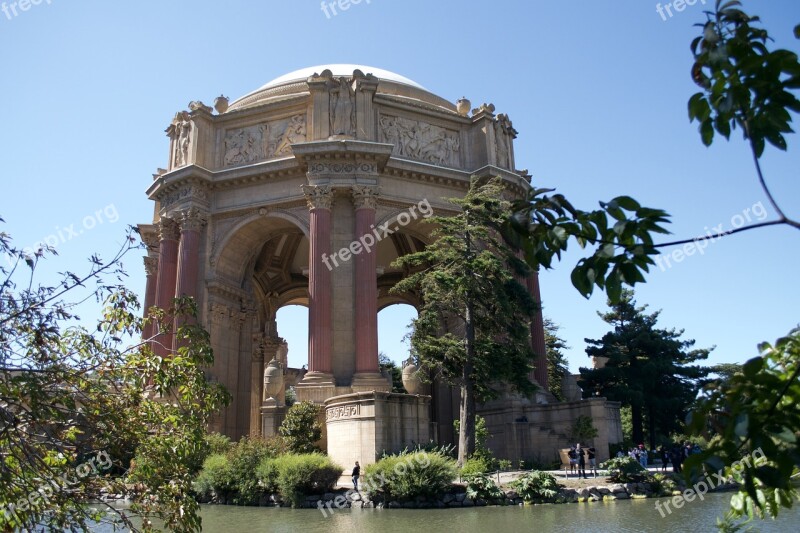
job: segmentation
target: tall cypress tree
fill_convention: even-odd
[[[644,314],[646,307],[637,307],[632,292],[624,289],[619,303],[610,305],[611,311],[599,315],[615,328],[598,340],[585,339],[589,346],[586,351],[589,356],[608,358],[605,367],[596,369],[581,368],[581,383],[585,397],[597,394],[630,407],[632,416],[632,437],[635,443],[644,443],[644,425],[646,418],[650,448],[655,448],[657,433],[664,435],[680,430],[686,415],[698,392],[702,380],[710,369],[692,364],[708,357],[710,349],[690,349],[696,341],[680,339],[684,332],[656,328],[659,312]]]
[[[530,273],[529,268],[499,236],[497,229],[507,222],[511,205],[502,198],[504,191],[500,179],[485,181],[473,178],[469,192],[463,199],[450,199],[461,210],[453,216],[430,218],[437,228],[431,234],[433,241],[424,251],[402,256],[395,264],[412,272],[392,289],[395,293],[418,292],[422,303],[411,337],[412,353],[422,367],[443,381],[461,388],[458,463],[463,464],[475,451],[475,425],[476,403],[495,397],[505,386],[529,396],[536,390],[528,378],[534,356],[530,345],[529,324],[536,305],[520,280]]]

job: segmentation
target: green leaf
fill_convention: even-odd
[[[800,25],[796,25],[794,29],[794,34],[797,39],[800,39]]]
[[[709,146],[712,144],[714,135],[714,129],[712,121],[709,118],[702,123],[700,130],[702,141],[705,146]]]

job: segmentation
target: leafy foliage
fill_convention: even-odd
[[[800,434],[800,411],[796,408],[800,401],[800,327],[772,344],[764,343],[759,346],[761,355],[745,362],[740,373],[736,373],[721,383],[710,384],[700,405],[691,415],[689,428],[692,433],[706,437],[709,446],[701,453],[690,457],[686,462],[687,468],[698,468],[703,464],[715,471],[720,470],[741,482],[741,490],[730,499],[733,517],[776,516],[781,507],[790,507],[799,495],[790,478],[800,467],[800,450],[797,445]]]
[[[711,145],[715,132],[728,139],[733,129],[741,128],[744,136],[751,144],[756,157],[762,156],[766,141],[781,150],[786,150],[787,144],[784,134],[793,132],[791,126],[792,118],[789,111],[800,112],[800,101],[790,90],[800,88],[800,64],[796,53],[785,50],[770,51],[767,47],[770,38],[766,30],[755,26],[760,18],[749,16],[740,9],[742,2],[717,0],[715,12],[707,12],[707,23],[697,25],[703,27],[703,33],[692,42],[692,51],[695,57],[692,73],[694,81],[705,90],[696,94],[689,100],[689,117],[700,122],[700,132],[704,144]]]
[[[534,269],[541,267],[551,269],[554,257],[560,260],[563,252],[567,251],[569,243],[572,239],[582,248],[593,247],[593,255],[580,259],[572,272],[571,279],[574,287],[585,297],[589,297],[596,287],[605,291],[612,302],[618,301],[624,284],[631,286],[645,281],[644,275],[655,262],[652,256],[659,255],[652,238],[653,233],[668,234],[663,225],[669,222],[669,215],[663,210],[644,207],[628,196],[617,197],[607,202],[600,202],[600,209],[592,211],[577,210],[562,194],[549,195],[554,189],[530,188],[527,199],[513,203],[514,216],[507,221],[503,233],[509,243],[522,249],[527,263]]]
[[[258,480],[254,473],[254,468],[266,459],[275,457],[284,451],[286,445],[279,439],[269,439],[245,437],[231,447],[227,454],[234,486],[235,492],[232,496],[232,503],[240,505],[254,505],[258,503],[260,497],[263,492],[263,488],[259,486]]]
[[[320,451],[316,444],[321,439],[322,433],[322,427],[319,420],[320,414],[320,407],[312,402],[304,401],[292,405],[288,410],[286,416],[279,429],[279,433],[283,438],[289,450],[294,453],[305,454]]]
[[[365,468],[362,489],[371,499],[382,498],[386,501],[408,501],[420,496],[424,497],[433,498],[446,491],[456,477],[456,464],[454,460],[439,453],[431,453],[420,451],[387,456]]]
[[[551,500],[557,496],[559,487],[555,478],[547,472],[535,470],[522,476],[511,483],[511,487],[527,502],[542,502]]]
[[[471,458],[466,461],[460,470],[461,479],[466,479],[478,475],[484,474],[492,470],[492,463],[484,458]]]
[[[203,499],[210,500],[215,496],[225,498],[237,490],[235,481],[230,462],[226,454],[216,453],[207,457],[203,463],[201,471],[194,483],[193,487],[195,492]]]
[[[307,454],[285,454],[275,458],[267,458],[261,461],[256,468],[255,475],[260,485],[268,492],[277,491],[284,500],[288,502],[294,507],[301,507],[306,495],[320,494],[332,490],[336,484],[343,471],[342,467],[336,464],[327,456],[317,453]]]
[[[585,415],[581,415],[577,417],[571,431],[572,440],[576,442],[587,443],[598,436],[598,430],[594,425],[591,417]]]
[[[611,305],[611,312],[599,315],[615,328],[598,340],[586,339],[589,346],[586,351],[589,356],[609,358],[604,367],[595,369],[581,368],[581,384],[586,395],[597,393],[631,408],[632,439],[634,443],[643,443],[643,425],[645,412],[649,425],[650,449],[655,448],[656,430],[666,435],[681,428],[686,415],[699,390],[699,380],[708,373],[708,369],[691,364],[708,358],[709,350],[702,349],[690,350],[695,341],[679,339],[683,332],[656,328],[658,313],[644,314],[645,307],[637,308],[632,292],[625,289],[618,304]]]
[[[463,464],[475,451],[475,402],[497,397],[500,382],[528,396],[536,389],[528,377],[534,355],[529,342],[529,323],[536,306],[528,291],[515,276],[525,277],[530,271],[514,250],[501,240],[496,230],[506,224],[510,216],[510,204],[502,199],[504,193],[502,183],[497,177],[487,182],[474,178],[464,199],[450,199],[461,211],[451,217],[433,217],[429,220],[438,226],[432,233],[433,242],[423,251],[400,257],[393,265],[409,270],[410,274],[391,290],[396,293],[417,292],[423,303],[411,334],[412,351],[424,373],[461,388],[461,402],[459,444],[459,463]]]
[[[405,393],[405,389],[402,382],[402,369],[384,353],[380,351],[379,356],[379,363],[381,370],[385,370],[388,371],[392,379],[392,392],[399,393]]]
[[[602,464],[601,468],[608,470],[610,480],[618,483],[641,482],[647,478],[647,470],[634,458],[626,455],[622,457],[616,457],[609,460]]]
[[[89,520],[114,521],[136,530],[129,517],[143,516],[143,530],[153,529],[151,518],[155,518],[174,531],[200,531],[198,506],[190,495],[192,480],[208,451],[204,439],[209,418],[230,399],[222,387],[208,382],[204,372],[214,361],[207,331],[196,324],[197,308],[189,298],[176,299],[169,310],[152,310],[147,319],[163,332],[175,334],[179,348],[162,357],[154,354],[149,339],[135,343],[145,325],[136,296],[124,287],[123,256],[139,247],[132,228],[119,252],[108,262],[92,256],[89,270],[83,277],[66,271],[60,284],[49,286],[36,283],[38,265],[55,251],[47,248],[29,255],[13,247],[9,234],[0,231],[0,255],[12,258],[12,267],[0,266],[0,455],[0,529],[65,528],[86,528]],[[80,326],[73,310],[78,303],[92,298],[103,304],[102,314],[92,332]],[[109,508],[97,512],[89,503],[100,500],[103,493],[121,494],[133,502],[125,516]],[[102,456],[108,458],[107,468],[84,469],[88,460]],[[45,486],[54,487],[41,498]]]
[[[469,477],[466,488],[466,496],[474,500],[480,499],[488,501],[495,501],[500,500],[504,497],[504,493],[490,477],[482,474],[478,474]]]

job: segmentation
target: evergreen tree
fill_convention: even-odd
[[[562,350],[569,349],[565,340],[559,337],[558,332],[561,327],[548,318],[544,318],[544,323],[546,352],[548,368],[548,375],[549,391],[558,401],[565,401],[566,399],[562,386],[563,379],[569,372],[567,359]]]
[[[597,393],[631,408],[632,437],[635,444],[644,442],[644,423],[646,419],[650,447],[655,449],[657,432],[664,435],[679,431],[688,411],[698,394],[701,379],[708,374],[710,369],[692,364],[707,359],[710,349],[691,349],[695,340],[681,340],[684,331],[660,329],[656,327],[659,313],[645,314],[646,306],[637,308],[632,291],[623,290],[619,304],[610,304],[611,311],[600,316],[615,328],[598,340],[586,339],[589,346],[586,351],[589,356],[608,358],[604,368],[593,369],[581,368],[581,381],[585,397]]]
[[[530,346],[529,324],[536,305],[527,290],[518,280],[530,273],[526,264],[518,258],[516,252],[499,238],[496,229],[506,222],[510,212],[508,203],[502,199],[503,187],[499,179],[482,182],[475,177],[464,199],[450,199],[461,210],[456,215],[429,219],[438,226],[432,233],[433,241],[424,251],[403,256],[396,261],[396,265],[409,270],[411,274],[392,289],[396,292],[418,291],[422,302],[411,336],[412,353],[429,374],[459,387],[461,391],[458,460],[461,465],[476,451],[476,402],[495,398],[504,385],[529,396],[536,386],[528,380],[534,355]]]

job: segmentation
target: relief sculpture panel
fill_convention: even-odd
[[[227,167],[253,163],[290,153],[290,147],[293,143],[306,142],[306,117],[302,113],[288,118],[257,125],[231,130],[226,133],[224,140],[224,148],[223,165]]]
[[[394,145],[393,154],[401,157],[423,161],[443,166],[460,167],[460,142],[458,132],[450,130],[423,122],[400,117],[384,115],[380,120],[380,128],[383,142]]]

